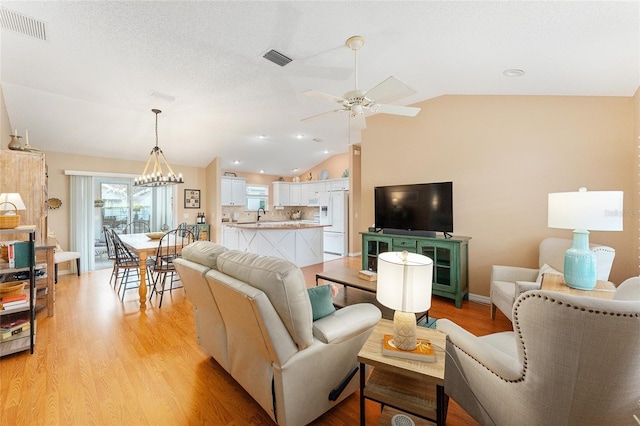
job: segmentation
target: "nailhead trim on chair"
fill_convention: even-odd
[[[640,318],[640,313],[634,313],[630,314],[626,313],[611,312],[589,309],[579,306],[577,306],[560,301],[550,296],[537,293],[526,292],[522,297],[518,298],[514,306],[514,310],[517,310],[519,306],[525,298],[536,297],[571,308],[595,314],[622,317],[633,317]],[[473,356],[452,342],[447,338],[459,351],[465,354],[487,369],[491,373],[496,377],[503,381],[511,383],[517,383],[524,380],[526,376],[528,363],[527,362],[527,347],[524,345],[519,324],[516,313],[514,313],[514,323],[513,321],[514,330],[523,346],[523,352],[524,354],[522,374],[521,378],[517,380],[505,380],[490,369]]]
[[[459,351],[465,354],[472,359],[482,366],[493,375],[502,381],[510,383],[517,383],[523,381],[525,377],[526,369],[527,365],[526,364],[526,356],[525,361],[523,365],[523,369],[521,374],[521,378],[517,380],[506,380],[497,374],[492,370],[482,363],[475,357],[470,354],[449,340],[449,338],[447,335],[447,340],[453,344]]]

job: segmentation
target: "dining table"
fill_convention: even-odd
[[[146,283],[146,277],[147,271],[146,267],[147,259],[150,255],[153,256],[156,252],[159,245],[160,239],[148,237],[146,233],[135,233],[131,234],[118,234],[121,240],[133,253],[138,255],[139,261],[140,284],[138,289],[140,306],[141,309],[146,309],[147,286],[141,283]]]

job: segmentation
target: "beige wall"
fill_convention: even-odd
[[[639,87],[634,96],[634,117],[635,129],[631,143],[632,148],[635,149],[636,154],[632,170],[633,170],[635,178],[635,185],[636,190],[632,191],[632,203],[629,209],[625,209],[630,217],[632,229],[635,233],[634,239],[637,243],[635,245],[635,258],[640,260],[640,190],[638,190],[640,183],[640,89]],[[636,275],[640,274],[640,265],[636,265],[635,270],[632,275]]]
[[[375,185],[454,181],[454,235],[470,236],[470,292],[488,297],[491,264],[537,267],[537,247],[541,239],[550,236],[572,238],[572,231],[547,228],[547,194],[551,192],[572,191],[584,186],[591,190],[624,190],[626,207],[631,205],[636,184],[634,116],[634,99],[625,97],[536,97],[514,96],[444,96],[416,104],[423,109],[415,119],[381,114],[371,117],[362,139],[362,231],[373,222],[373,189]],[[611,276],[615,284],[637,273],[634,238],[635,226],[627,214],[624,221],[624,232],[591,232],[591,242],[613,246],[617,252]]]
[[[53,198],[59,198],[62,202],[61,208],[54,210],[49,210],[48,221],[48,229],[55,231],[62,248],[69,249],[69,215],[70,211],[69,182],[69,176],[65,175],[65,170],[131,174],[140,174],[144,167],[144,162],[110,159],[52,152],[45,152],[48,169],[48,197]],[[188,167],[172,164],[173,169],[178,173],[182,173],[185,183],[177,186],[177,209],[176,224],[182,222],[195,223],[197,211],[205,211],[209,214],[204,207],[208,205],[206,174],[205,168]],[[184,189],[201,189],[201,210],[184,209]]]
[[[11,139],[9,135],[13,134],[4,98],[2,88],[0,85],[0,149],[6,149]]]
[[[310,169],[299,175],[300,181],[308,181],[310,173],[313,180],[319,180],[321,171],[326,169],[328,173],[328,179],[341,178],[344,171],[350,167],[349,152],[335,155],[322,162]]]

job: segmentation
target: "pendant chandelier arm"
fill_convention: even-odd
[[[175,177],[176,175],[168,162],[162,150],[159,150],[161,156],[168,170],[169,177],[170,176],[171,176]]]

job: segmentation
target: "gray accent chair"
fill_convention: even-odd
[[[512,309],[515,301],[523,292],[540,288],[543,273],[557,273],[562,274],[564,267],[564,254],[572,245],[572,239],[546,238],[539,245],[539,269],[510,266],[492,265],[490,289],[491,318],[495,319],[496,308],[503,312],[508,319],[512,320]],[[596,244],[590,244],[590,248],[596,253],[597,263],[597,279],[607,281],[609,277],[616,250],[610,247]]]
[[[536,290],[526,292],[517,299],[513,309],[514,331],[476,337],[449,320],[441,319],[437,320],[437,328],[447,334],[445,370],[445,392],[482,425],[635,425],[634,414],[640,416],[640,305],[640,301],[629,299],[639,294],[640,280],[624,286],[614,297],[627,300],[608,300]]]

